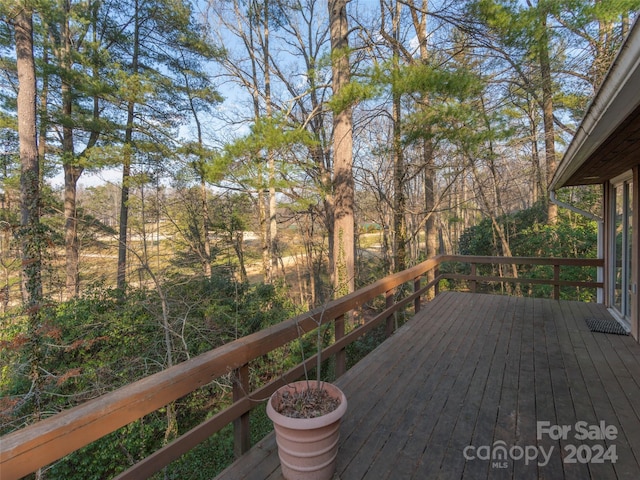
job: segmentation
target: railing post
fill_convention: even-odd
[[[234,420],[234,454],[238,458],[250,449],[250,413],[248,412]],[[234,376],[233,389],[232,393],[234,402],[245,396],[250,392],[249,377],[249,365],[245,364],[234,371]]]
[[[342,376],[346,371],[346,350],[343,348],[338,351],[335,355],[335,372],[336,378]],[[343,314],[335,319],[335,340],[337,341],[344,337],[345,333],[345,315]]]
[[[438,295],[439,293],[439,281],[436,281],[434,284],[434,297]],[[434,280],[438,278],[440,274],[439,267],[440,266],[436,266],[434,269]]]
[[[477,283],[475,279],[475,278],[470,281],[470,289],[471,293],[476,293]],[[477,268],[475,263],[471,263],[471,274],[474,278],[476,275],[476,268]]]
[[[392,313],[392,315],[388,316],[386,320],[386,336],[387,338],[391,336],[393,332],[394,323],[393,321],[394,317]],[[389,290],[385,292],[386,308],[392,307],[394,303],[394,290]]]
[[[553,290],[553,299],[558,300],[560,297],[560,287],[559,283],[560,277],[560,265],[558,264],[554,264],[554,269]]]
[[[419,294],[415,299],[414,302],[414,315],[416,314],[420,311],[421,303],[421,298]],[[414,293],[419,291],[421,286],[421,276],[419,276],[414,279]]]

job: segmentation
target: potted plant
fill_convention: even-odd
[[[334,385],[320,380],[321,362],[321,318],[317,330],[317,380],[312,382],[308,379],[287,384],[274,392],[267,402],[267,414],[274,424],[279,457],[283,476],[287,480],[330,480],[335,473],[340,423],[347,409],[347,400],[343,392]]]

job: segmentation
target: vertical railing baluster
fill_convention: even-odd
[[[414,300],[414,315],[418,313],[420,311],[421,303],[421,297],[419,294]],[[414,280],[414,293],[419,291],[421,287],[421,276],[417,276]]]
[[[438,295],[439,293],[439,281],[436,281],[433,288],[434,288],[434,297]],[[439,266],[436,266],[434,269],[434,274],[433,278],[436,279],[439,277],[440,273]]]
[[[234,420],[234,453],[236,457],[241,456],[250,449],[250,413],[248,412]],[[249,365],[245,364],[234,371],[234,378],[232,394],[234,402],[239,400],[248,394],[250,390],[249,379]]]
[[[342,347],[335,355],[335,373],[336,377],[340,377],[342,375],[346,372],[346,350]],[[337,341],[344,337],[345,333],[345,315],[343,314],[335,319],[335,340]]]
[[[387,317],[386,322],[386,336],[387,338],[391,336],[393,332],[394,328],[394,315],[392,314]],[[394,302],[394,290],[389,290],[385,292],[385,304],[387,309],[393,306]]]
[[[475,278],[477,269],[476,263],[471,263],[471,276],[474,277],[470,282],[470,287],[471,293],[476,293],[477,283]]]
[[[559,282],[560,278],[560,265],[558,264],[554,264],[554,269],[553,290],[553,299],[558,300],[560,297],[560,286]]]

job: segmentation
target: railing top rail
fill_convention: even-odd
[[[453,262],[487,264],[509,264],[524,265],[528,264],[537,265],[550,265],[573,266],[604,266],[604,260],[593,258],[582,258],[578,259],[549,257],[510,257],[480,256],[445,255],[437,257],[440,263]]]

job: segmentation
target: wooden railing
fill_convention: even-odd
[[[468,281],[470,285],[483,281],[543,283],[553,285],[555,299],[560,287],[564,285],[601,288],[600,282],[576,282],[560,281],[560,266],[601,267],[603,260],[571,259],[438,256],[397,274],[391,275],[322,307],[232,342],[158,373],[5,436],[0,441],[0,468],[3,480],[19,478],[47,465],[231,372],[234,379],[233,404],[119,475],[117,479],[137,479],[149,477],[229,424],[234,423],[235,454],[240,455],[250,447],[248,415],[257,403],[254,399],[264,399],[285,383],[300,378],[316,361],[315,355],[258,390],[250,392],[248,381],[249,362],[278,348],[321,325],[334,322],[335,342],[323,350],[322,358],[335,358],[336,376],[345,372],[345,348],[375,327],[385,322],[387,334],[392,334],[394,313],[412,305],[415,312],[419,311],[422,296],[432,288],[437,295],[439,281],[446,278]],[[554,276],[550,279],[509,279],[502,277],[484,277],[476,274],[474,264],[520,264],[554,265]],[[385,296],[386,309],[364,324],[345,334],[345,317],[378,296]],[[471,265],[472,274],[440,274],[440,264],[465,262]],[[393,294],[405,284],[413,285],[410,293],[399,299]],[[433,280],[427,283],[423,280],[428,272],[433,272]]]
[[[441,262],[456,262],[470,265],[470,274],[445,273],[439,277],[467,281],[470,292],[475,293],[478,282],[488,282],[542,285],[549,285],[553,286],[552,299],[560,299],[560,287],[575,287],[596,289],[604,287],[602,282],[590,281],[562,280],[560,274],[562,266],[571,267],[603,267],[604,263],[602,259],[579,259],[557,258],[523,257],[495,257],[473,256],[443,256]],[[483,264],[500,265],[524,265],[553,266],[553,278],[546,278],[511,277],[492,275],[479,275],[476,267]]]

